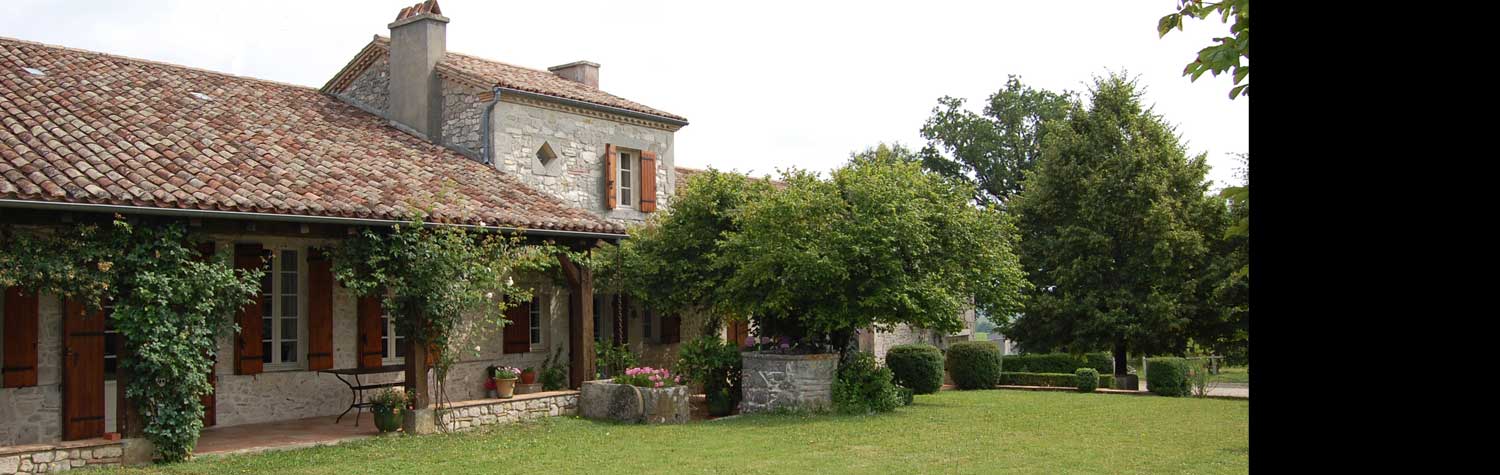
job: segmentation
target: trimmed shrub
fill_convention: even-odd
[[[1095,369],[1089,368],[1080,368],[1075,371],[1076,378],[1076,387],[1082,392],[1093,392],[1099,385],[1099,373]]]
[[[1146,371],[1147,375],[1147,389],[1152,393],[1163,396],[1176,397],[1185,396],[1190,393],[1190,385],[1188,377],[1189,364],[1186,359],[1174,357],[1148,358]]]
[[[873,354],[866,352],[857,352],[840,364],[832,389],[832,403],[839,412],[850,414],[867,414],[891,411],[902,404],[902,395],[894,382],[891,370],[877,364]]]
[[[886,365],[892,372],[898,385],[908,388],[916,394],[929,394],[937,392],[942,387],[944,368],[943,354],[938,348],[927,344],[906,344],[891,347],[886,354],[885,361]]]
[[[1004,385],[1059,387],[1078,387],[1078,374],[1056,373],[1044,373],[1002,372],[999,384]],[[1112,388],[1114,380],[1112,375],[1100,375],[1096,373],[1095,382],[1095,388]]]
[[[902,386],[898,386],[899,395],[903,406],[908,406],[914,403],[914,392],[912,389]]]
[[[948,350],[945,365],[956,387],[960,389],[991,389],[999,381],[1000,371],[1000,357],[998,347],[993,343],[976,341],[954,343]]]
[[[1101,352],[1087,354],[1082,356],[1065,353],[1034,354],[1022,355],[1008,355],[1002,357],[1002,371],[1009,372],[1052,373],[1072,374],[1077,368],[1089,368],[1094,369],[1100,374],[1113,374],[1113,360],[1110,354]]]

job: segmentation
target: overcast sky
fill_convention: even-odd
[[[449,19],[447,49],[539,69],[583,59],[599,63],[602,90],[689,118],[691,124],[677,133],[677,165],[763,172],[790,166],[826,171],[844,162],[851,152],[882,142],[922,146],[919,128],[943,94],[966,98],[974,111],[1014,73],[1034,87],[1084,91],[1092,75],[1127,71],[1145,86],[1147,103],[1174,125],[1193,153],[1207,153],[1216,182],[1231,181],[1237,162],[1225,153],[1248,152],[1248,97],[1229,100],[1230,77],[1202,77],[1195,84],[1179,73],[1198,50],[1229,29],[1217,20],[1190,22],[1184,31],[1157,38],[1156,20],[1173,9],[1177,0],[952,2],[933,0],[891,2],[772,1],[728,3],[700,1],[513,1],[439,0]],[[386,25],[412,0],[269,1],[7,0],[0,21],[0,36],[105,52],[320,88],[376,34],[389,35]]]

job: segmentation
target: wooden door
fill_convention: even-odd
[[[101,310],[87,311],[82,304],[71,300],[64,303],[63,401],[63,440],[75,440],[102,437],[105,429],[104,359],[105,347],[105,313]]]
[[[745,341],[750,335],[748,322],[744,320],[728,323],[727,341],[742,349],[747,346]]]

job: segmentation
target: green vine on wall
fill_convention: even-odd
[[[138,406],[144,425],[143,432],[155,444],[155,455],[165,462],[184,461],[190,454],[200,434],[204,412],[200,397],[213,391],[208,379],[216,353],[218,336],[236,329],[229,316],[251,300],[258,291],[262,270],[235,270],[225,254],[206,261],[194,249],[183,225],[178,222],[145,222],[134,225],[118,215],[108,226],[86,223],[57,228],[6,228],[0,248],[0,286],[18,286],[34,292],[55,294],[80,303],[92,312],[109,300],[115,307],[111,318],[129,351],[120,358],[120,368],[130,376],[125,395]]]

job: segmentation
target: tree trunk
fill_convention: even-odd
[[[1114,368],[1114,375],[1119,376],[1125,376],[1128,372],[1127,367],[1126,344],[1125,340],[1121,339],[1116,342],[1113,350]]]

